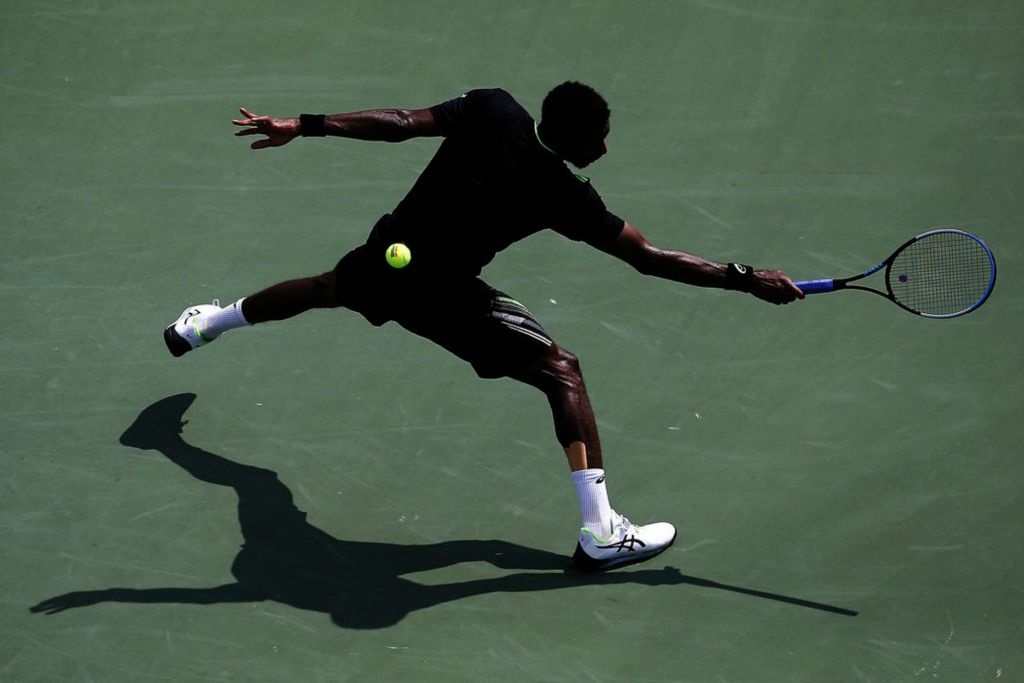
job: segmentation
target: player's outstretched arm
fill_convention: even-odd
[[[429,109],[408,110],[404,109],[380,109],[315,117],[304,125],[300,117],[279,118],[255,114],[243,107],[240,111],[244,118],[232,120],[233,124],[243,128],[236,132],[235,136],[262,135],[266,137],[251,143],[253,149],[283,146],[301,135],[334,136],[365,140],[399,142],[416,137],[440,136],[438,127]]]
[[[795,286],[789,277],[779,270],[753,270],[753,274],[747,278],[737,277],[737,273],[730,274],[727,264],[720,263],[684,252],[657,248],[648,242],[640,232],[627,223],[616,240],[609,244],[601,247],[602,250],[628,263],[641,273],[692,285],[747,291],[760,299],[776,304],[785,304],[804,297],[803,292]]]

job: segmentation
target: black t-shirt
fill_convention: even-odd
[[[504,247],[548,227],[572,239],[599,246],[617,238],[625,221],[609,212],[588,179],[573,173],[564,163],[540,144],[531,116],[504,89],[474,90],[430,109],[446,140],[398,207],[375,226],[374,239],[385,244],[404,241],[409,247],[417,270],[448,276],[475,276]]]

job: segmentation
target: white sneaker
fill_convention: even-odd
[[[641,526],[633,524],[626,518],[613,511],[613,530],[609,538],[600,538],[586,527],[581,529],[577,546],[573,558],[573,565],[580,571],[601,571],[647,560],[659,554],[672,545],[676,536],[676,529],[671,523],[659,522]]]
[[[204,316],[221,310],[219,299],[214,299],[212,303],[192,306],[186,309],[176,321],[164,330],[164,340],[168,349],[175,357],[179,357],[193,349],[213,341],[216,337],[204,337],[201,332]]]

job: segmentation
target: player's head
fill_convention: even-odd
[[[556,152],[575,166],[582,168],[597,160],[607,152],[605,140],[610,130],[610,110],[604,98],[591,87],[578,82],[568,81],[557,86],[548,93],[543,102],[540,127],[542,139]]]

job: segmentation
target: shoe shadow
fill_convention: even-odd
[[[298,608],[329,614],[337,626],[356,629],[384,628],[397,623],[412,612],[463,598],[497,592],[527,592],[564,589],[583,585],[633,583],[647,585],[686,584],[723,589],[846,615],[857,614],[848,610],[794,598],[740,588],[684,575],[672,567],[595,575],[571,571],[567,557],[498,540],[459,540],[423,545],[403,545],[337,539],[308,523],[305,514],[295,506],[292,494],[273,471],[236,462],[186,443],[181,436],[182,417],[197,396],[189,393],[167,397],[147,407],[119,439],[124,446],[157,451],[201,481],[233,488],[238,496],[238,515],[244,542],[230,569],[236,582],[213,587],[117,588],[73,592],[47,599],[32,607],[31,612],[55,614],[68,609],[108,602],[207,604],[272,600]],[[500,577],[437,585],[424,585],[403,577],[410,574],[478,560],[513,572]]]

